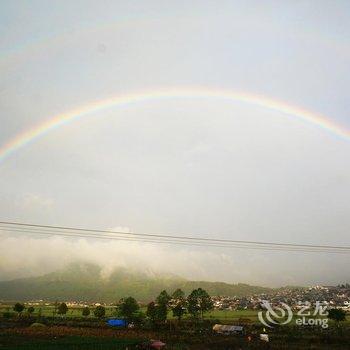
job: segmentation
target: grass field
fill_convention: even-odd
[[[238,321],[255,323],[259,322],[258,319],[258,310],[215,310],[204,315],[205,319],[209,319],[218,320],[223,323],[229,323]],[[33,308],[36,309],[32,315],[32,316],[36,317],[40,315],[45,317],[50,317],[54,316],[60,319],[61,315],[55,314],[55,310],[54,306],[37,306]],[[79,318],[83,317],[82,314],[83,307],[70,307],[67,313],[64,317],[67,318]],[[13,315],[17,315],[13,310],[13,305],[0,305],[0,316],[5,312],[9,312]],[[116,317],[116,308],[111,306],[106,306],[106,318],[112,317]],[[93,311],[93,307],[90,308],[91,314],[87,318],[89,319],[94,318]],[[344,323],[350,324],[350,315],[348,315],[347,319]],[[171,310],[168,315],[168,319],[172,319],[173,317]],[[147,308],[143,307],[141,310],[145,313]],[[27,314],[26,309],[23,313],[23,316]],[[183,318],[189,317],[188,315]]]
[[[257,320],[257,310],[237,310],[229,311],[215,310],[206,314],[205,313],[205,318],[213,319],[228,320],[233,320],[242,318],[249,319],[253,321]],[[41,313],[41,316],[51,316],[55,315],[55,310],[54,306],[35,306],[32,316],[39,316]],[[82,317],[82,312],[83,308],[79,307],[71,307],[68,311],[65,317]],[[5,312],[9,312],[14,315],[16,314],[13,310],[13,305],[0,305],[0,314]],[[106,317],[112,317],[116,315],[116,307],[106,307]],[[91,314],[87,318],[93,318],[93,308],[90,308]],[[169,312],[168,317],[169,319],[173,318],[172,312]],[[141,308],[142,312],[146,312],[146,308]],[[23,313],[23,316],[27,314],[26,309]],[[56,314],[57,318],[61,316]]]

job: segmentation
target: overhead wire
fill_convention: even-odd
[[[219,239],[190,236],[184,236],[147,233],[130,233],[107,230],[59,226],[32,224],[17,222],[0,221],[0,231],[35,235],[58,236],[70,238],[86,238],[114,240],[134,242],[140,242],[156,244],[170,244],[219,248],[252,249],[275,251],[283,251],[312,253],[318,253],[322,252],[327,253],[347,254],[350,253],[350,247],[346,246],[322,245],[301,244],[289,243],[266,242],[239,240]]]

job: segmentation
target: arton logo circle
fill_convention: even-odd
[[[292,310],[291,310],[290,306],[284,303],[280,303],[281,307],[272,308],[271,304],[267,301],[263,301],[261,304],[262,307],[266,309],[266,311],[258,311],[258,317],[259,321],[265,326],[271,328],[275,325],[283,325],[288,324],[292,320],[293,314]]]

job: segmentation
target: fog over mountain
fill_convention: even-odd
[[[90,239],[70,239],[58,237],[46,238],[35,237],[29,238],[13,237],[13,233],[3,240],[0,249],[0,280],[6,280],[23,277],[38,276],[64,268],[75,262],[87,262],[95,264],[101,268],[99,274],[107,279],[116,268],[121,267],[131,271],[137,271],[148,274],[174,274],[181,277],[194,280],[220,281],[230,283],[246,283],[264,286],[303,285],[320,284],[335,284],[348,281],[346,273],[340,270],[334,273],[335,266],[333,254],[324,254],[311,253],[307,261],[307,271],[305,271],[305,260],[304,253],[290,252],[264,252],[235,249],[232,255],[232,249],[205,247],[198,248],[171,246],[160,244],[156,245],[139,242],[110,241]],[[337,264],[347,263],[347,255],[337,260]],[[290,254],[295,258],[294,266],[289,265]],[[319,263],[326,267],[318,274]],[[271,261],[279,262],[271,265]],[[303,260],[298,259],[303,255]]]
[[[20,279],[9,281],[0,282],[0,300],[70,300],[74,300],[105,301],[114,302],[124,297],[131,295],[141,301],[147,301],[154,300],[161,290],[167,289],[171,293],[178,288],[182,288],[187,295],[193,290],[200,287],[206,289],[210,295],[245,296],[257,293],[262,293],[270,291],[272,289],[242,284],[230,284],[219,282],[197,281],[192,281],[184,279],[172,274],[162,274],[151,272],[141,272],[134,269],[120,267],[112,269],[109,275],[105,276],[102,272],[100,267],[96,265],[87,263],[75,263],[69,265],[65,268],[43,276]]]

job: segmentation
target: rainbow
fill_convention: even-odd
[[[0,147],[0,163],[13,153],[51,131],[90,114],[114,107],[119,107],[153,100],[181,98],[188,99],[206,99],[210,98],[235,102],[241,102],[277,111],[286,115],[295,116],[300,120],[305,121],[323,129],[331,132],[345,139],[350,139],[350,130],[347,129],[335,123],[325,116],[290,104],[263,96],[223,89],[219,89],[200,87],[178,87],[174,88],[166,88],[155,90],[117,95],[113,97],[96,101],[77,108],[54,116],[43,123],[36,126],[17,135]]]

